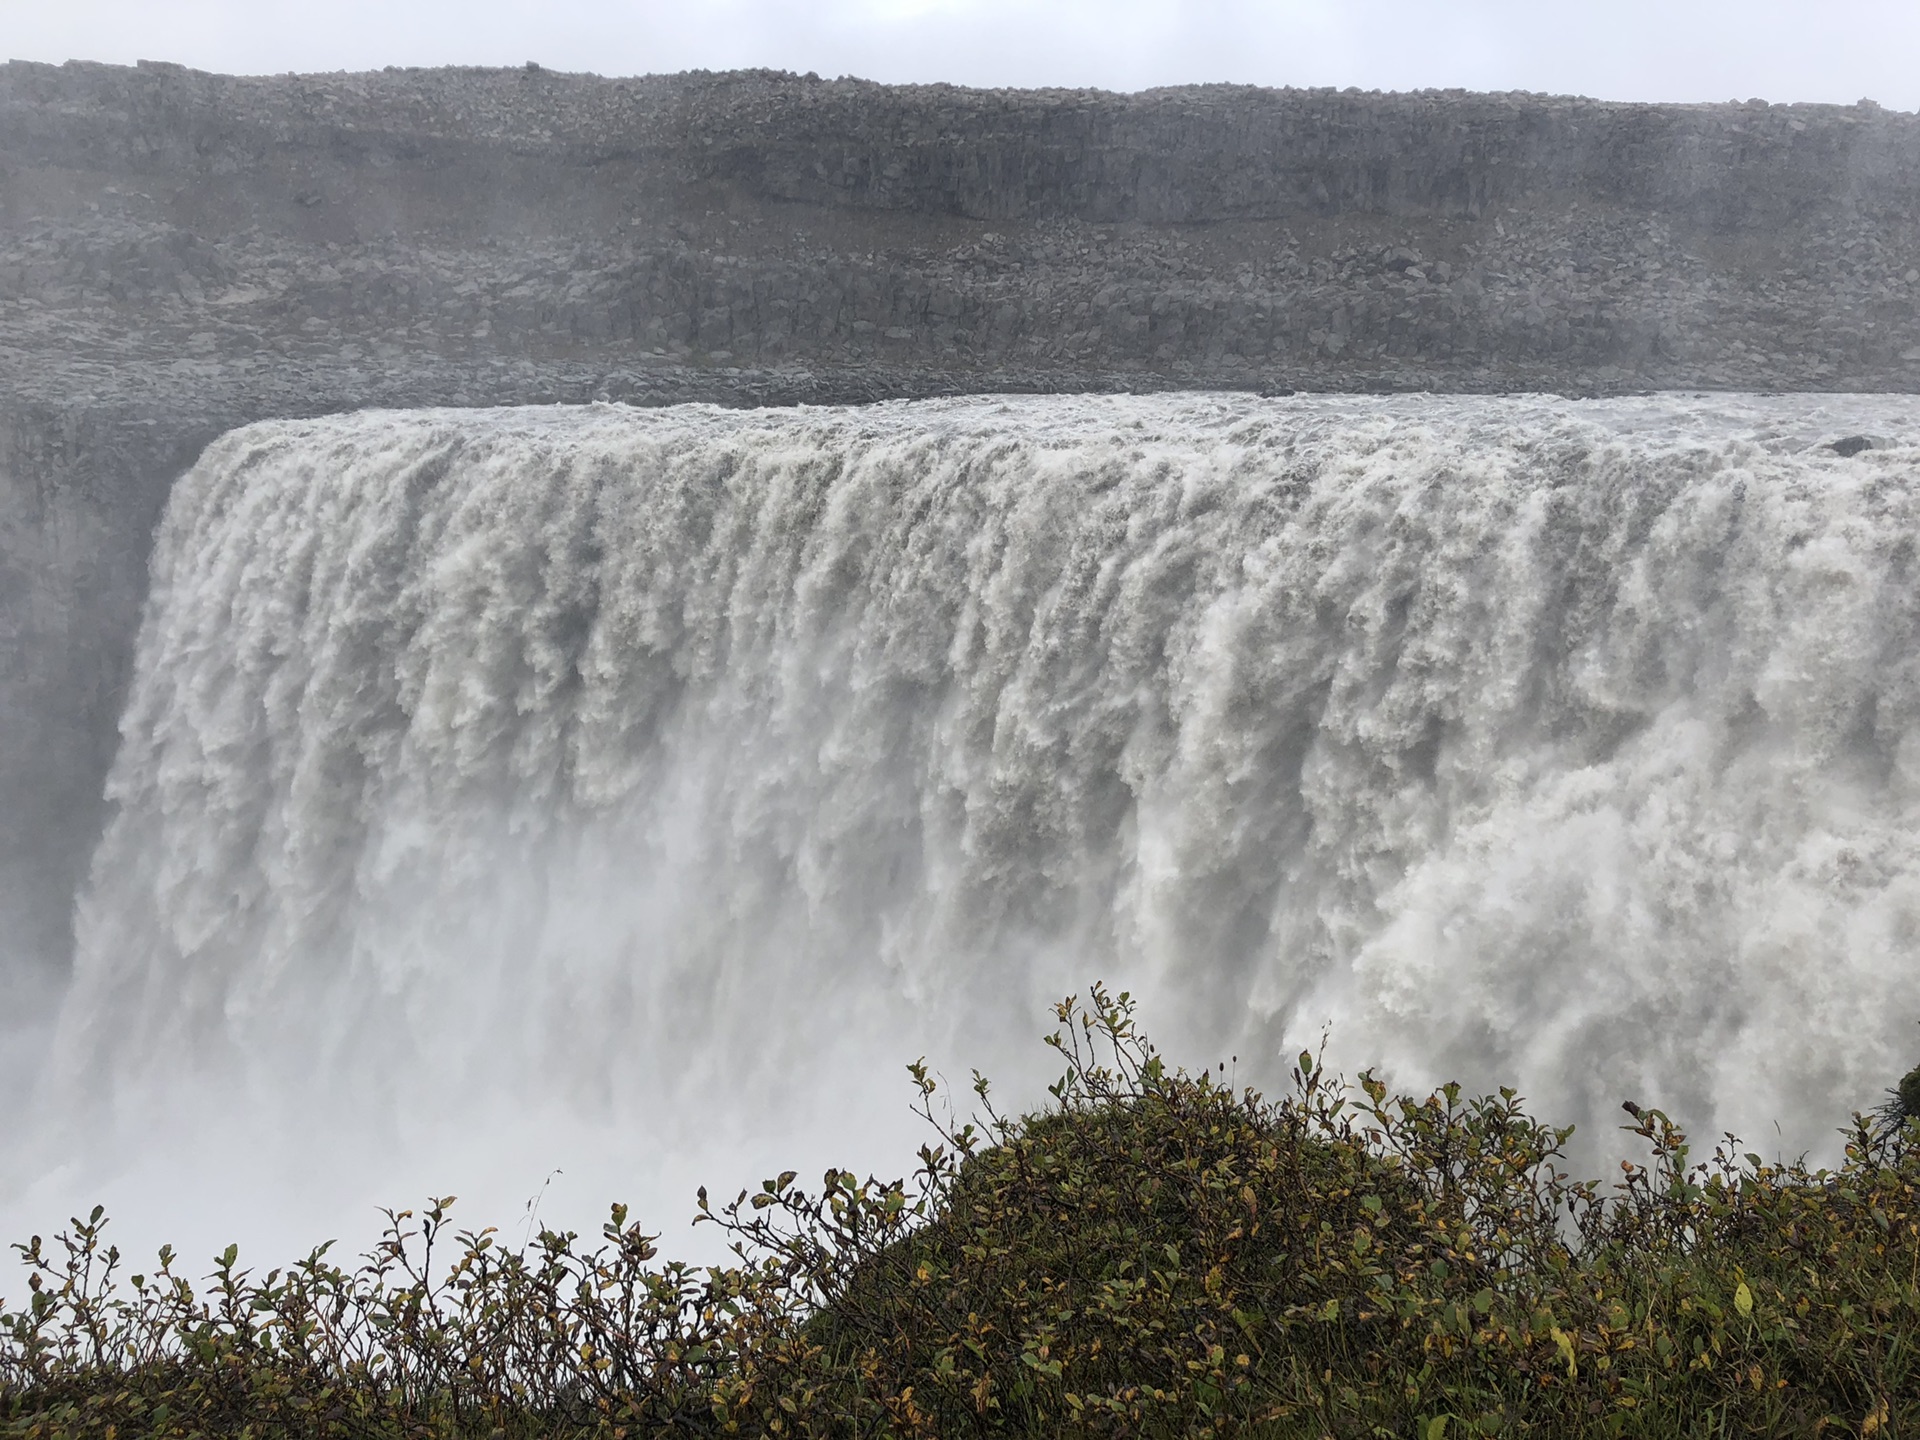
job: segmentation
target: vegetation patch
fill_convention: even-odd
[[[202,1284],[164,1250],[151,1273],[128,1274],[98,1211],[53,1242],[18,1247],[32,1274],[24,1304],[0,1312],[0,1436],[137,1436],[1240,1435],[1320,1437],[1920,1435],[1920,1130],[1912,1075],[1881,1112],[1855,1117],[1838,1170],[1767,1162],[1727,1141],[1702,1161],[1660,1111],[1627,1107],[1649,1155],[1607,1188],[1558,1169],[1569,1133],[1529,1116],[1516,1095],[1395,1097],[1368,1073],[1349,1087],[1302,1054],[1288,1095],[1274,1100],[1168,1067],[1135,1029],[1129,999],[1096,989],[1086,1006],[1064,1001],[1052,1043],[1066,1064],[1043,1111],[1005,1120],[976,1075],[977,1122],[957,1122],[924,1066],[911,1067],[932,1135],[913,1177],[886,1184],[835,1170],[809,1191],[790,1172],[699,1214],[731,1235],[736,1261],[708,1269],[659,1261],[653,1239],[617,1205],[597,1242],[550,1231],[516,1251],[486,1232],[455,1231],[445,1201],[391,1216],[385,1241],[353,1266],[320,1249],[292,1267],[254,1275],[229,1250]]]

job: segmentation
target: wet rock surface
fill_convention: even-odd
[[[382,406],[616,400],[786,404],[986,391],[1177,388],[1618,392],[1668,388],[1909,391],[1920,387],[1920,118],[1860,106],[1632,106],[1521,95],[1374,95],[1205,87],[1137,95],[905,88],[757,73],[613,81],[527,69],[234,79],[177,68],[13,64],[0,70],[0,799],[0,908],[18,946],[61,962],[69,901],[93,837],[144,581],[149,537],[173,477],[219,431],[258,418]]]

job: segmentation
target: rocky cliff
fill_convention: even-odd
[[[1659,388],[1911,390],[1920,384],[1920,117],[1861,107],[1619,105],[1521,95],[1390,95],[1206,87],[1131,95],[888,87],[764,73],[613,81],[523,69],[232,79],[179,68],[13,64],[0,71],[0,806],[0,917],[12,945],[61,965],[69,900],[94,836],[153,526],[173,475],[218,431],[255,418],[385,405],[594,399],[783,402],[990,390],[1161,388],[1536,390],[1597,393]]]

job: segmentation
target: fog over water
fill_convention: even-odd
[[[5,1153],[0,1219],[22,1234],[104,1197],[139,1239],[247,1240],[279,1259],[392,1203],[457,1191],[469,1221],[510,1222],[555,1167],[548,1217],[586,1224],[613,1197],[676,1227],[701,1180],[725,1191],[784,1165],[908,1168],[913,1137],[899,1066],[924,1052],[959,1080],[976,1064],[1029,1104],[1045,1076],[1046,1002],[1101,977],[1139,993],[1149,1029],[1194,1066],[1235,1055],[1239,1080],[1271,1084],[1303,1044],[1406,1085],[1517,1083],[1544,1115],[1584,1125],[1583,1159],[1607,1153],[1622,1099],[1665,1104],[1706,1135],[1732,1127],[1768,1150],[1830,1147],[1833,1127],[1912,1062],[1920,906],[1920,403],[1911,398],[1281,398],[1196,396],[973,399],[752,413],[703,407],[394,412],[254,425],[219,440],[177,487],[161,530],[105,834],[80,908],[78,961],[28,1134]],[[1847,459],[1825,445],[1849,434],[1876,445]]]

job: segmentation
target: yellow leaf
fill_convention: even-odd
[[[1751,1316],[1754,1306],[1753,1296],[1747,1284],[1743,1281],[1738,1284],[1734,1296],[1734,1307],[1743,1318]]]
[[[1890,1417],[1887,1403],[1883,1397],[1878,1403],[1875,1409],[1864,1418],[1861,1428],[1862,1437],[1875,1434],[1887,1425]]]
[[[1569,1380],[1577,1378],[1577,1371],[1574,1346],[1569,1336],[1556,1326],[1550,1329],[1550,1335],[1556,1346],[1566,1360]]]

